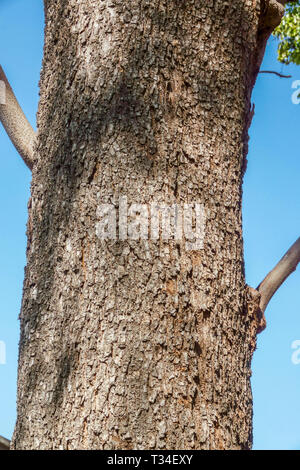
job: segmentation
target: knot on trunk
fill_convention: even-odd
[[[261,5],[260,24],[259,29],[262,30],[268,29],[273,30],[279,25],[284,14],[284,4],[287,2],[284,0],[279,1],[273,0],[262,0]]]
[[[261,296],[259,292],[255,289],[247,285],[245,295],[245,306],[247,317],[251,320],[251,324],[253,324],[255,331],[255,335],[261,333],[266,327],[266,320],[263,312],[260,307],[260,302]]]

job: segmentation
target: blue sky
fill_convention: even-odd
[[[259,75],[253,96],[255,114],[250,133],[250,146],[247,172],[245,177],[243,211],[246,271],[247,282],[255,288],[258,284],[300,234],[300,156],[299,143],[300,105],[292,104],[292,83],[300,78],[300,68],[295,66],[284,67],[276,61],[276,40],[270,39],[262,69],[276,70],[293,75],[291,79],[280,79],[272,75]],[[300,449],[300,399],[300,365],[292,362],[292,343],[300,338],[300,270],[298,269],[279,290],[272,300],[266,312],[268,327],[258,338],[258,348],[254,355],[252,381],[254,400],[254,449]],[[16,415],[15,409],[17,361],[19,331],[18,316],[20,308],[25,261],[27,205],[30,185],[30,174],[7,137],[2,127],[0,127],[0,202],[1,214],[0,237],[0,340],[6,343],[6,365],[0,365],[0,435],[10,438],[12,434]],[[42,57],[43,37],[43,0],[0,0],[0,33],[1,63],[30,122],[35,126],[35,115],[38,103],[38,83]]]

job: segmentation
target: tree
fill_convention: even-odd
[[[4,74],[0,78],[5,85],[5,104],[0,105],[0,118],[24,160],[32,170],[32,195],[29,207],[27,263],[22,304],[18,386],[18,417],[11,447],[26,449],[86,448],[117,449],[147,448],[168,449],[249,449],[252,441],[251,361],[258,333],[265,325],[263,314],[270,297],[299,262],[299,239],[256,290],[245,285],[241,217],[242,180],[246,165],[249,126],[252,118],[251,95],[268,38],[283,16],[283,3],[274,0],[221,2],[132,0],[129,10],[121,0],[80,2],[73,0],[45,2],[46,27],[37,137],[28,126]],[[159,232],[158,206],[164,224]]]
[[[274,34],[280,41],[278,49],[278,60],[285,64],[294,63],[300,66],[300,33],[299,29],[300,19],[300,4],[299,0],[296,1],[288,2],[287,6],[287,10],[285,15],[280,25],[275,29]]]

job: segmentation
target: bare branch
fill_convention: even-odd
[[[296,270],[297,266],[300,261],[300,236],[274,268],[265,278],[260,284],[257,288],[258,291],[261,295],[260,304],[260,308],[262,312],[264,312],[270,300],[275,293],[282,284],[291,273]]]
[[[10,446],[10,441],[7,439],[1,436],[0,437],[0,450],[9,450]]]
[[[1,66],[0,67],[0,119],[7,133],[15,147],[27,166],[32,170],[33,164],[33,152],[36,134],[28,121],[21,108],[7,79],[7,78]]]
[[[263,70],[258,72],[261,73],[274,74],[280,77],[281,78],[290,78],[293,76],[289,75],[284,75],[278,72],[274,71],[271,71]]]

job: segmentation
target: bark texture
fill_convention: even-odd
[[[18,416],[12,448],[30,449],[249,449],[252,442],[252,399],[250,383],[250,366],[257,330],[257,299],[245,285],[244,275],[241,210],[242,178],[245,165],[250,117],[250,96],[267,38],[273,27],[264,21],[266,2],[251,0],[179,0],[132,0],[129,4],[120,0],[45,0],[46,25],[37,142],[28,228],[28,255],[22,307],[18,389]],[[118,204],[120,195],[128,197],[128,203],[149,204],[153,201],[170,205],[196,201],[204,205],[206,216],[204,249],[188,251],[183,240],[99,240],[96,233],[99,203]]]
[[[28,167],[32,170],[33,164],[33,155],[36,136],[34,131],[23,112],[15,96],[13,91],[0,64],[0,83],[4,84],[4,88],[2,88],[3,100],[0,104],[0,120],[16,149]]]

